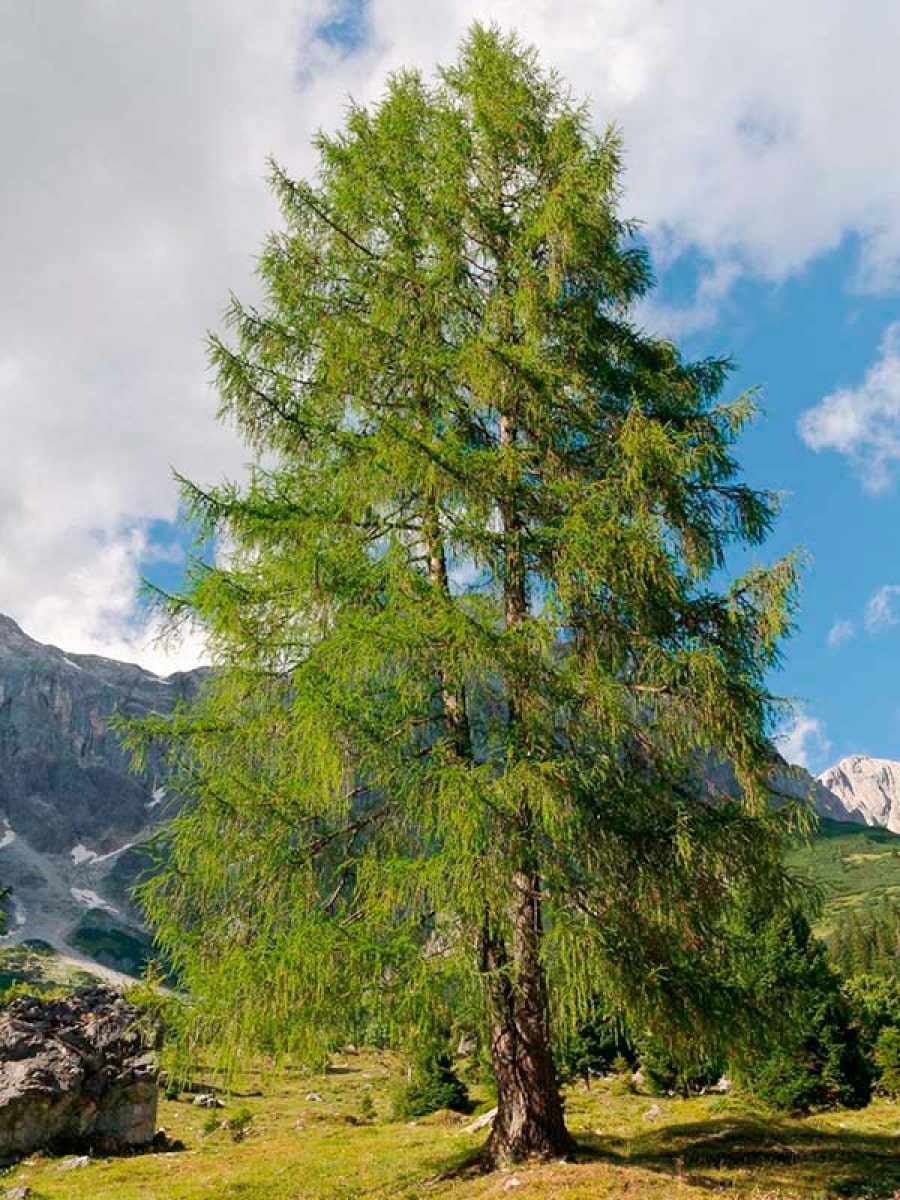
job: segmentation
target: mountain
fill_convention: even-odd
[[[151,757],[144,775],[135,776],[109,720],[116,713],[131,716],[170,712],[178,702],[193,697],[204,671],[178,673],[162,678],[136,665],[89,655],[69,654],[31,639],[10,618],[0,615],[0,885],[13,887],[7,943],[37,939],[76,959],[106,961],[134,969],[147,947],[138,917],[128,902],[127,889],[145,864],[136,848],[150,837],[169,807],[160,759]]]
[[[825,814],[871,826],[883,827],[895,833],[900,833],[900,762],[857,755],[853,755],[843,759],[819,776],[820,783],[835,797],[843,811],[843,817],[836,812]]]

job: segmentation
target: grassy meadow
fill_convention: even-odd
[[[861,914],[871,910],[887,897],[900,898],[900,836],[880,828],[822,819],[815,837],[790,855],[790,864],[796,873],[809,879],[821,889],[825,906],[815,931],[826,938],[842,915],[854,912]]]
[[[195,1107],[190,1094],[160,1101],[159,1123],[184,1150],[91,1160],[87,1166],[66,1169],[67,1159],[38,1155],[0,1174],[0,1191],[28,1187],[33,1200],[407,1200],[430,1197],[463,1200],[510,1195],[535,1200],[695,1200],[728,1197],[767,1200],[895,1199],[900,1196],[900,1103],[877,1100],[861,1111],[840,1110],[801,1119],[777,1117],[735,1096],[708,1095],[685,1099],[628,1093],[611,1081],[567,1090],[567,1119],[580,1147],[575,1161],[524,1167],[491,1175],[481,1172],[476,1158],[486,1134],[465,1132],[472,1118],[444,1112],[410,1123],[392,1119],[392,1096],[404,1073],[398,1056],[382,1052],[344,1055],[322,1077],[298,1072],[242,1078],[219,1111]],[[865,911],[900,889],[900,838],[881,830],[823,820],[818,837],[792,854],[793,869],[814,879],[824,891],[825,908],[818,932],[827,935],[842,912]],[[46,947],[9,946],[0,951],[1,983],[48,989],[81,983]],[[491,1104],[488,1093],[472,1088],[480,1112]],[[214,1086],[213,1073],[197,1082]]]
[[[442,1112],[410,1124],[391,1120],[391,1095],[401,1071],[399,1060],[388,1054],[353,1054],[337,1059],[326,1076],[284,1075],[272,1080],[245,1078],[219,1111],[194,1107],[191,1096],[161,1102],[160,1119],[170,1138],[183,1140],[185,1150],[90,1161],[85,1167],[66,1168],[67,1158],[33,1156],[0,1177],[0,1190],[29,1187],[34,1200],[412,1200],[429,1197],[458,1200],[514,1195],[525,1200],[668,1200],[712,1200],[721,1197],[767,1200],[894,1197],[900,1193],[900,1106],[878,1101],[861,1112],[836,1112],[800,1120],[776,1119],[729,1096],[703,1096],[686,1100],[627,1093],[605,1081],[568,1090],[567,1115],[580,1147],[575,1161],[522,1167],[483,1175],[476,1159],[485,1134],[464,1132],[472,1118]]]

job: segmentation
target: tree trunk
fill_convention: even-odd
[[[521,798],[513,840],[520,867],[512,877],[509,916],[511,947],[487,938],[483,950],[483,967],[487,975],[491,1006],[491,1057],[498,1090],[498,1109],[487,1148],[487,1156],[495,1166],[531,1158],[559,1158],[568,1154],[574,1145],[565,1125],[563,1107],[552,1053],[546,981],[540,953],[542,937],[541,882],[534,853],[533,821],[527,797]],[[500,503],[504,534],[504,614],[506,629],[512,629],[528,619],[528,600],[522,524],[515,490]],[[520,705],[514,677],[506,681],[508,751],[514,758],[523,752]],[[515,420],[502,410],[499,423],[499,446],[513,450],[517,439]]]
[[[539,955],[541,930],[539,880],[519,872],[513,878],[513,935],[511,959],[502,944],[487,939],[484,948],[484,968],[488,975],[491,1004],[491,1057],[498,1090],[498,1109],[487,1148],[487,1156],[495,1166],[531,1158],[564,1158],[574,1146],[565,1125],[562,1101],[551,1050],[545,978]]]

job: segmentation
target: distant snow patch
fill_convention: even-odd
[[[159,786],[154,788],[152,794],[152,799],[146,803],[146,807],[148,810],[156,807],[165,799],[167,792],[164,787]]]
[[[64,655],[63,656],[63,660],[66,664],[75,669],[79,671],[83,671],[82,667]]]
[[[0,849],[7,847],[16,840],[17,835],[10,825],[7,819],[3,817],[2,822],[2,835],[0,835]]]
[[[99,909],[116,916],[120,915],[118,910],[114,906],[90,889],[74,888],[70,888],[70,893],[73,899],[79,904],[87,908]]]
[[[80,865],[91,862],[97,861],[98,857],[97,854],[80,843],[79,843],[71,849],[71,856],[75,865]]]
[[[133,841],[102,855],[96,856],[93,861],[96,863],[102,863],[122,854],[139,843]]]

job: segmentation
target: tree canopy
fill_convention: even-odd
[[[595,132],[587,111],[517,38],[475,24],[453,63],[430,80],[410,69],[391,76],[378,105],[350,105],[342,128],[317,138],[318,172],[308,181],[271,169],[284,220],[260,256],[261,304],[231,303],[225,335],[210,339],[224,420],[233,422],[255,455],[249,481],[205,489],[184,481],[184,497],[201,533],[219,546],[214,566],[198,559],[184,594],[169,599],[173,622],[189,616],[205,627],[215,668],[199,700],[169,721],[147,722],[135,740],[164,737],[189,800],[171,828],[168,865],[144,897],[159,943],[190,989],[201,1026],[246,1047],[302,1051],[314,1035],[338,1037],[365,1011],[407,1028],[447,1003],[469,1011],[487,1029],[500,1102],[490,1148],[495,1160],[564,1152],[568,1145],[550,1049],[553,1030],[576,1025],[599,993],[612,1009],[699,1043],[751,1021],[740,997],[729,927],[737,907],[777,908],[789,893],[781,852],[791,811],[769,805],[770,734],[777,710],[766,683],[791,616],[798,567],[792,557],[727,580],[727,548],[763,542],[778,504],[741,480],[732,445],[755,410],[750,395],[723,402],[727,360],[684,361],[676,346],[639,328],[636,306],[652,286],[651,266],[631,224],[618,213],[622,152],[616,131]],[[717,791],[704,766],[726,758],[740,788]]]

